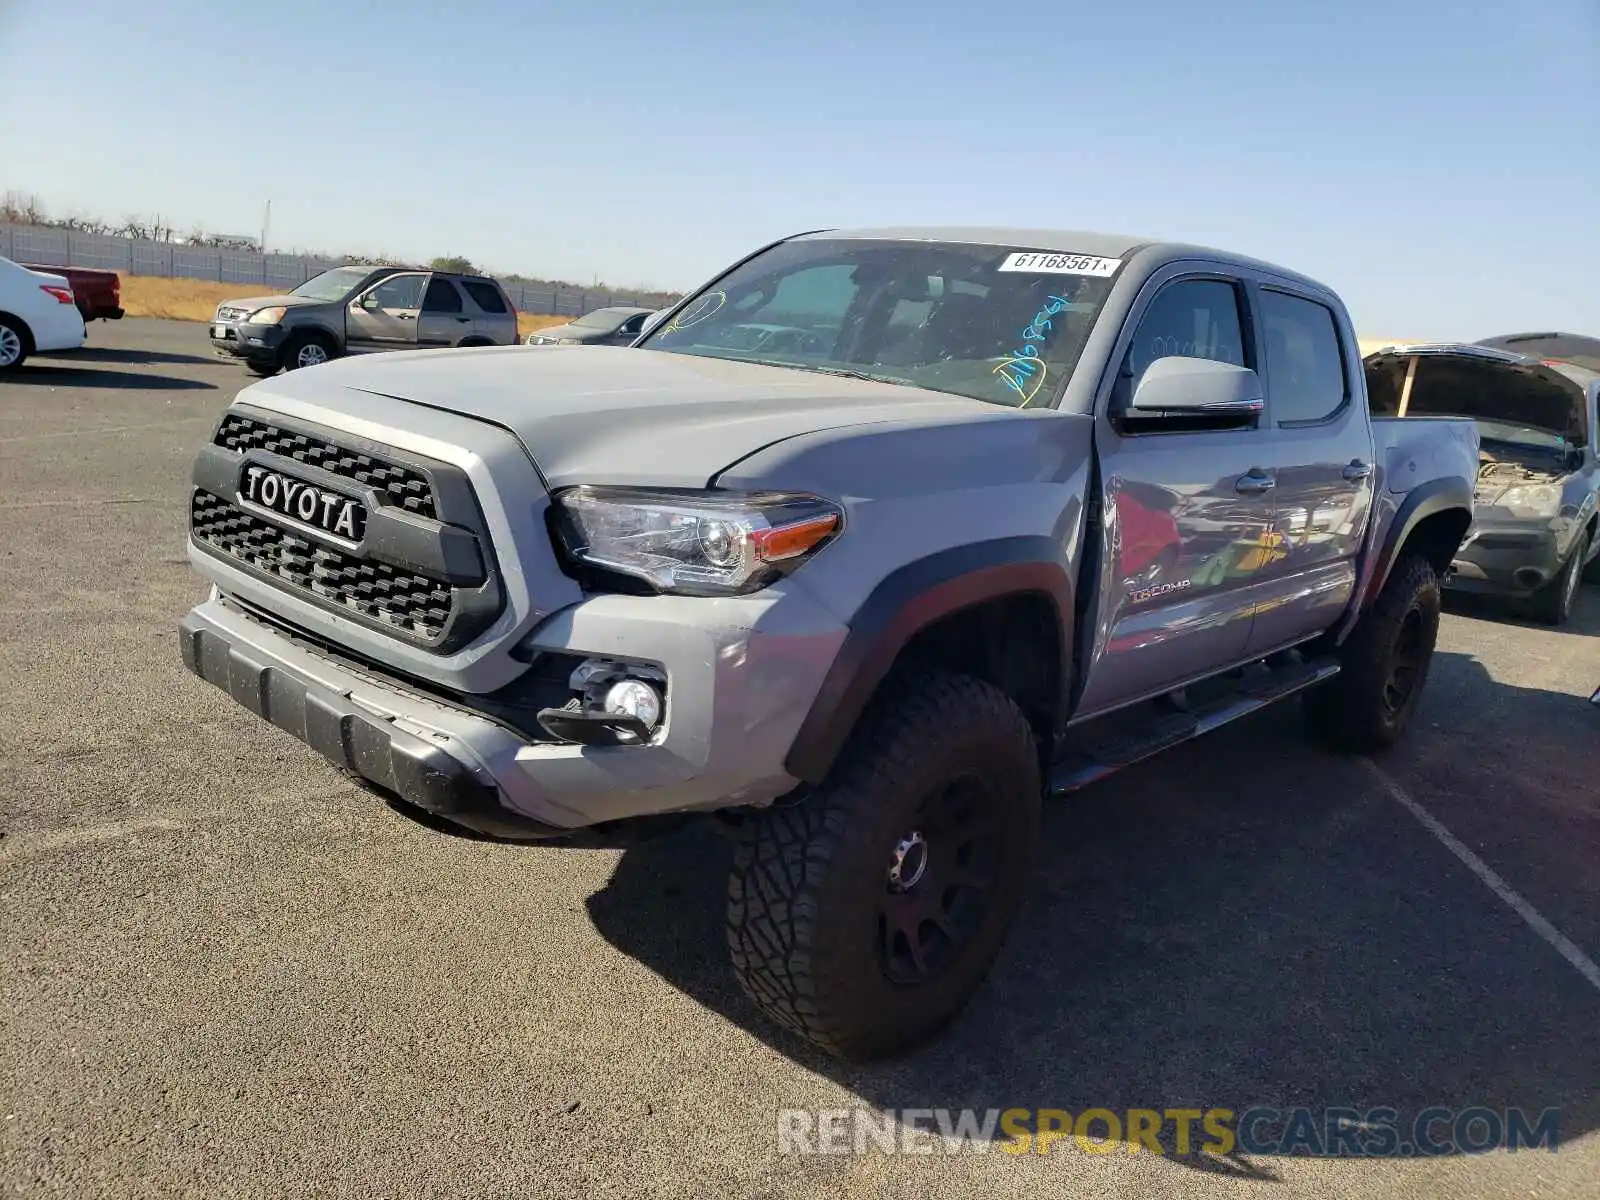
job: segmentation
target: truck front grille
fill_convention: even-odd
[[[452,597],[449,585],[379,563],[366,561],[311,542],[245,512],[225,500],[197,489],[192,496],[190,524],[194,538],[271,577],[290,591],[308,592],[424,641],[438,636],[451,616]]]
[[[324,440],[287,430],[247,416],[230,413],[221,424],[214,438],[214,443],[239,452],[262,450],[311,465],[390,495],[395,503],[409,511],[429,519],[437,519],[436,499],[429,482],[420,472],[346,449]]]

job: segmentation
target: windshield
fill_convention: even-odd
[[[323,301],[334,301],[342,299],[371,273],[371,269],[363,267],[340,267],[325,271],[313,277],[292,290],[289,294]]]
[[[606,329],[614,328],[634,314],[633,310],[617,308],[601,308],[570,322],[575,327]]]
[[[1080,255],[1020,252],[1009,246],[857,239],[802,239],[780,244],[740,266],[699,295],[640,344],[651,349],[871,377],[1016,407],[1048,404],[1071,375],[1119,261]]]

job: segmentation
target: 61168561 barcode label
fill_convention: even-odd
[[[1043,252],[1015,252],[1008,256],[997,269],[1001,271],[1021,271],[1043,273],[1055,273],[1107,277],[1113,274],[1120,264],[1120,259],[1078,254]]]

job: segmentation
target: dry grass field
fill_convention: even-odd
[[[262,294],[262,289],[246,284],[230,284],[201,280],[123,275],[122,280],[122,302],[128,316],[161,318],[201,322],[208,321],[222,301]],[[570,318],[556,316],[518,313],[519,335],[562,323]]]

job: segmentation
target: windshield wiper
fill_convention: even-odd
[[[855,369],[786,363],[772,363],[768,365],[787,366],[796,369],[865,381],[908,386],[919,386],[912,380],[901,377],[876,374]]]

